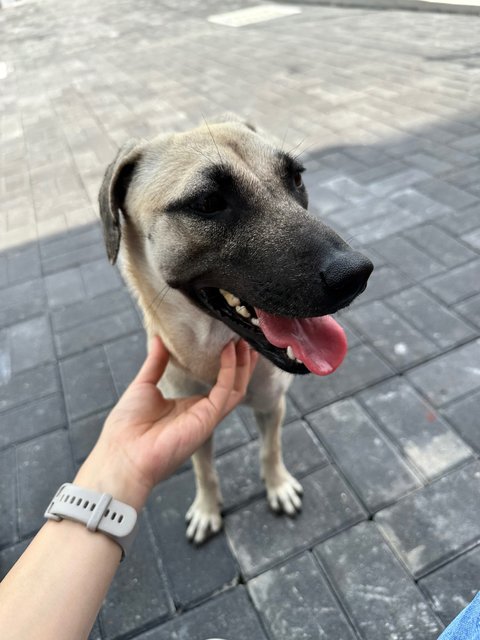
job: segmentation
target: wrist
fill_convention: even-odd
[[[144,506],[150,492],[150,488],[137,478],[135,473],[118,452],[106,449],[99,441],[78,471],[73,484],[103,493],[108,493],[114,498],[131,506],[139,513]]]

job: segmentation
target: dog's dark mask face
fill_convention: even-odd
[[[293,373],[331,373],[342,361],[346,348],[343,331],[328,315],[348,305],[365,287],[373,266],[367,258],[351,249],[336,233],[307,212],[308,197],[302,180],[303,168],[296,159],[277,149],[249,127],[239,123],[225,123],[170,137],[158,143],[159,150],[149,147],[134,151],[134,157],[117,170],[117,186],[106,194],[104,182],[104,197],[123,199],[127,204],[117,205],[126,214],[127,226],[132,222],[140,232],[147,260],[154,261],[167,285],[181,291],[202,310],[223,322],[281,369]],[[144,216],[136,213],[140,207]]]

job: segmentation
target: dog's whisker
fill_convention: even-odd
[[[164,300],[170,288],[168,284],[166,284],[153,298],[148,305],[146,309],[145,313],[154,309],[155,308],[157,310]],[[162,298],[159,300],[160,296]]]
[[[202,115],[203,119],[211,137],[217,152],[218,156],[219,156],[220,164],[223,168],[224,162],[222,158],[218,147],[210,127],[203,113]]]

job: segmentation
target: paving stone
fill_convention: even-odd
[[[441,348],[447,348],[476,336],[477,332],[454,312],[439,303],[421,288],[417,286],[397,293],[386,300],[389,306],[392,307],[416,328]]]
[[[19,445],[16,449],[18,496],[18,527],[21,538],[33,533],[44,523],[43,514],[53,495],[62,483],[72,481],[74,472],[71,451],[66,430],[60,430]]]
[[[101,411],[85,418],[71,422],[69,430],[74,459],[76,463],[82,462],[90,452],[97,440],[99,436],[109,411]]]
[[[442,410],[442,413],[455,428],[465,441],[478,452],[480,451],[480,432],[478,418],[480,414],[480,390],[458,401],[452,403]]]
[[[427,363],[417,367],[407,374],[412,382],[421,392],[427,396],[434,405],[441,406],[479,388],[480,388],[480,369],[476,365],[480,356],[480,340],[476,340],[454,350]]]
[[[171,587],[171,592],[176,605],[183,608],[195,604],[234,582],[238,576],[237,568],[223,532],[215,536],[200,547],[195,546],[187,541],[185,515],[194,497],[194,480],[191,471],[171,478],[155,489],[148,503],[148,510],[164,567]],[[188,573],[184,570],[188,566]]]
[[[375,516],[385,534],[412,574],[418,578],[467,549],[477,542],[480,523],[480,494],[479,490],[480,472],[480,463],[476,461],[444,477],[423,489],[417,491],[382,511]]]
[[[60,367],[64,389],[68,416],[71,421],[112,406],[117,398],[114,388],[113,380],[110,375],[104,351],[100,348],[96,348],[65,360],[60,363]]]
[[[216,455],[233,449],[250,441],[250,434],[242,419],[237,409],[226,416],[216,428],[214,435],[214,447]]]
[[[480,214],[480,203],[461,211],[454,211],[438,219],[437,223],[447,230],[449,232],[456,235],[461,235],[478,227],[478,222]]]
[[[27,404],[19,408],[4,412],[0,416],[1,427],[0,432],[0,449],[12,444],[23,441],[62,426],[66,425],[66,419],[63,398],[59,393],[49,396]]]
[[[353,640],[357,637],[353,631],[322,573],[310,553],[304,553],[279,567],[268,571],[248,582],[248,588],[254,603],[272,637],[278,640],[323,640],[328,637],[340,640]]]
[[[371,200],[364,203],[351,205],[344,209],[339,210],[329,215],[329,221],[333,222],[338,225],[348,233],[352,225],[361,224],[373,219],[386,215],[391,215],[393,210],[397,211],[400,216],[402,210],[391,202],[376,198],[372,198],[370,193]]]
[[[15,463],[15,455],[14,450],[10,449],[0,453],[0,502],[2,506],[2,517],[0,520],[0,547],[11,543],[15,540],[16,530],[16,515],[15,511],[16,505]]]
[[[286,516],[273,514],[263,498],[226,517],[226,528],[230,543],[244,575],[252,577],[269,568],[283,559],[314,544],[359,521],[365,517],[364,512],[335,469],[329,465],[305,477],[302,481],[304,492],[302,512],[293,519]]]
[[[159,627],[139,636],[138,640],[202,640],[218,636],[234,640],[243,640],[248,637],[257,640],[266,640],[266,636],[262,628],[255,611],[247,595],[243,586],[238,586],[213,598],[206,603],[166,623]]]
[[[291,389],[297,405],[304,414],[327,404],[393,375],[393,371],[375,354],[371,348],[365,345],[352,348],[348,353],[345,361],[337,371],[327,377],[320,377],[309,375],[295,378]]]
[[[378,420],[382,427],[396,443],[405,456],[426,478],[431,479],[444,473],[453,467],[467,460],[471,455],[471,451],[438,413],[429,405],[401,378],[394,378],[363,392],[359,396],[372,415]]]
[[[105,349],[112,376],[118,396],[122,394],[141,368],[146,356],[146,335],[142,332],[125,337],[106,345]],[[108,319],[113,334],[118,323],[114,319],[122,314],[118,314]],[[138,324],[138,316],[133,325]]]
[[[448,267],[454,267],[472,260],[479,255],[470,249],[464,243],[460,242],[447,233],[442,229],[432,224],[427,224],[405,232],[405,235],[426,254],[440,263]]]
[[[51,274],[63,270],[82,265],[90,261],[96,260],[103,257],[105,253],[104,247],[100,243],[78,248],[57,256],[43,259],[43,270],[45,274]]]
[[[50,238],[41,239],[40,244],[40,248],[42,259],[46,260],[66,255],[72,252],[82,248],[101,243],[102,239],[101,232],[99,225],[96,224],[83,227],[73,232],[58,234]]]
[[[318,210],[320,216],[325,216],[336,210],[345,206],[345,201],[341,198],[332,190],[322,185],[317,186],[309,189],[309,201],[312,207]]]
[[[476,546],[473,550],[468,552],[420,580],[419,584],[431,600],[432,608],[446,626],[468,605],[478,592],[478,577],[480,570],[480,547]]]
[[[81,272],[79,268],[71,268],[45,277],[45,283],[49,305],[53,308],[68,305],[83,300],[86,295],[85,287],[83,281]]]
[[[402,215],[397,215],[397,211],[393,210],[390,213],[381,217],[373,219],[361,224],[353,226],[349,231],[355,238],[357,243],[366,244],[381,240],[389,236],[418,225],[424,219],[420,213],[411,213],[403,210]]]
[[[413,279],[419,281],[427,277],[438,273],[444,271],[444,265],[430,256],[423,250],[421,250],[408,240],[400,236],[393,236],[385,239],[372,245],[374,250]],[[408,234],[408,231],[404,233]]]
[[[356,299],[351,308],[354,309],[359,305],[381,298],[410,286],[413,284],[412,280],[396,268],[387,265],[377,268],[376,266],[368,282],[366,291]]]
[[[130,308],[111,315],[96,319],[85,324],[56,334],[55,339],[59,356],[63,358],[96,346],[123,335],[136,331],[140,326],[140,321],[134,309]],[[112,369],[112,373],[118,380],[120,389],[125,380],[121,378],[127,374],[126,368],[132,370],[136,365],[136,360],[129,362],[126,358],[121,365],[119,372]]]
[[[393,193],[389,200],[394,204],[410,214],[419,215],[422,220],[436,219],[445,214],[449,215],[453,214],[453,210],[448,206],[442,204],[413,188],[409,188]]]
[[[473,247],[475,250],[480,251],[480,228],[473,231],[462,236],[462,240]]]
[[[50,361],[55,361],[55,355],[51,333],[50,324],[46,316],[41,316],[12,326],[5,331],[7,337],[8,349],[10,357],[11,369],[13,373],[21,372],[27,369],[33,368]]]
[[[88,295],[92,297],[105,293],[113,289],[117,289],[123,286],[122,280],[117,268],[112,267],[105,256],[102,259],[84,264],[80,267],[82,275]]]
[[[63,308],[52,311],[52,325],[55,332],[60,333],[81,325],[87,324],[105,316],[113,316],[124,311],[132,309],[133,306],[129,295],[125,290],[111,291],[104,295],[95,297],[93,300],[87,299],[75,304],[69,305]]]
[[[370,640],[404,640],[418,638],[436,640],[442,629],[441,625],[423,596],[385,542],[374,523],[362,523],[320,544],[313,552],[320,559],[349,613],[362,638]]]
[[[413,489],[421,486],[420,481],[370,418],[354,399],[348,399],[331,405],[306,417],[308,421],[341,470],[370,512],[374,512],[404,495]]]
[[[0,308],[0,326],[7,326],[39,314],[44,311],[45,301],[45,292],[43,280],[34,280],[2,289],[1,293],[2,301]]]
[[[0,582],[13,567],[14,565],[26,549],[29,544],[31,540],[29,539],[20,542],[10,547],[8,547],[0,551]]]
[[[467,193],[463,189],[459,189],[443,181],[436,178],[432,178],[416,184],[416,189],[429,197],[441,203],[454,209],[464,208],[478,203],[478,199]]]
[[[217,470],[219,474],[224,504],[224,509],[228,510],[246,502],[250,499],[265,494],[263,482],[260,475],[259,441],[254,441],[223,455],[217,459]],[[282,441],[285,465],[295,477],[299,477],[327,463],[327,459],[323,450],[310,432],[306,424],[301,421],[296,421],[282,431]]]
[[[137,629],[160,622],[170,615],[172,607],[158,561],[155,560],[157,553],[150,536],[145,520],[141,517],[139,531],[127,561],[120,565],[111,585],[100,613],[100,619],[105,638],[112,639],[131,633]]]
[[[445,172],[452,168],[451,164],[438,159],[433,156],[426,153],[415,153],[408,157],[408,162],[413,164],[428,173],[433,175]]]
[[[13,284],[41,277],[41,267],[39,249],[37,243],[18,248],[9,252],[7,257],[8,281]]]
[[[367,305],[363,305],[357,309],[353,308],[345,314],[350,323],[368,338],[369,342],[378,349],[385,358],[399,370],[410,366],[437,352],[439,348],[414,328],[382,301],[375,301]]]
[[[423,284],[439,298],[450,305],[461,301],[468,297],[477,293],[478,289],[478,283],[480,279],[480,260],[474,260],[474,261],[448,271],[447,273],[438,275],[425,281]]]
[[[391,160],[390,162],[380,163],[375,167],[356,173],[355,180],[361,184],[367,185],[373,183],[381,181],[404,171],[406,169],[406,165],[396,160]]]
[[[385,178],[379,181],[374,182],[369,185],[369,189],[377,196],[385,197],[402,189],[407,185],[413,185],[424,180],[428,176],[425,172],[415,168],[410,168]]]
[[[240,405],[236,411],[241,418],[246,427],[251,438],[259,438],[259,432],[253,410],[249,407],[245,405]],[[301,417],[301,412],[292,398],[287,393],[286,398],[286,409],[284,421],[284,426],[296,420]]]
[[[465,317],[471,322],[480,328],[480,293],[479,295],[473,296],[455,307],[456,310]]]
[[[43,366],[18,373],[12,376],[10,380],[0,386],[0,410],[7,410],[16,407],[33,400],[58,392],[59,388],[58,367],[53,364],[43,365]]]

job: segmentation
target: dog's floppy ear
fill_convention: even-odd
[[[123,211],[125,198],[135,165],[141,154],[141,148],[137,140],[130,140],[121,147],[112,163],[107,167],[99,193],[99,208],[108,258],[111,264],[115,264],[120,246],[121,230],[119,213]]]

